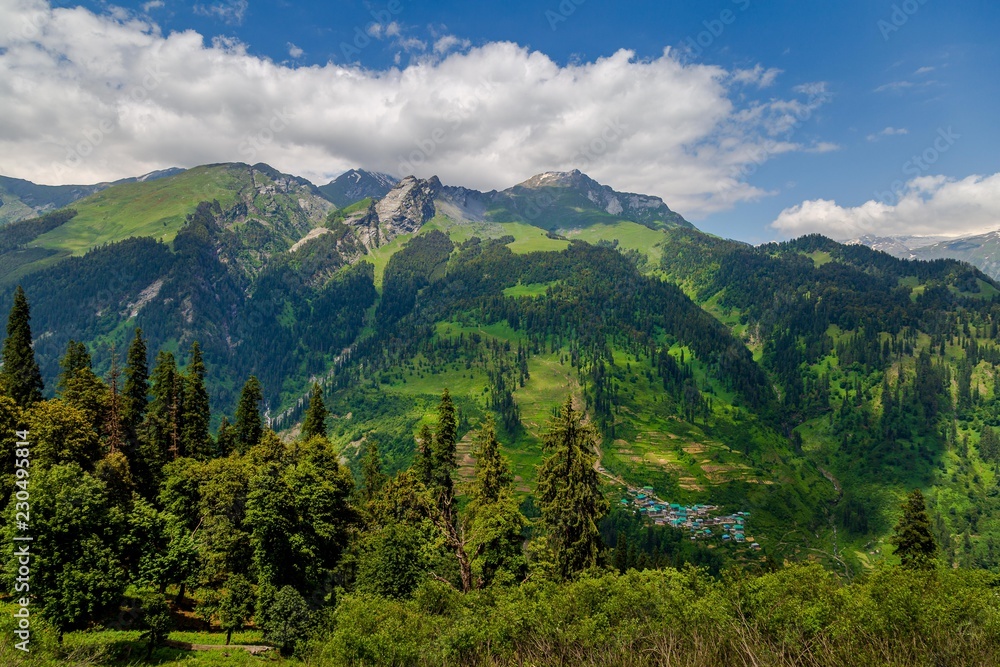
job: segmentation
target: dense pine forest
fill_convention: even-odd
[[[528,503],[518,501],[510,462],[501,451],[497,424],[489,413],[473,427],[444,388],[431,421],[418,432],[412,462],[388,475],[376,438],[365,442],[356,475],[330,442],[325,392],[315,384],[298,434],[283,439],[266,425],[261,413],[262,385],[253,375],[244,383],[233,413],[212,435],[205,361],[196,342],[179,361],[171,352],[149,350],[143,332],[136,328],[122,364],[112,358],[107,380],[96,375],[86,346],[71,340],[62,358],[54,398],[48,399],[31,344],[30,305],[20,288],[8,318],[0,401],[4,446],[4,584],[9,592],[2,655],[6,664],[139,664],[166,660],[187,646],[167,637],[184,630],[254,638],[288,661],[310,664],[876,664],[987,664],[1000,658],[994,589],[1000,582],[989,570],[945,567],[922,494],[910,494],[890,540],[899,564],[882,563],[861,577],[844,579],[816,565],[780,565],[769,558],[742,564],[676,538],[680,534],[610,507],[594,453],[612,420],[588,420],[569,397],[548,423],[536,490]],[[776,403],[775,420],[807,400],[767,396],[757,374],[733,384],[751,404]],[[471,432],[475,462],[472,477],[459,478],[457,447],[463,428]],[[666,394],[680,398],[685,375],[675,363],[659,361],[657,366]],[[600,364],[600,329],[570,349]],[[894,351],[850,340],[874,365],[890,363]],[[601,405],[599,374],[586,401],[595,415],[612,416],[614,401]],[[519,351],[499,348],[488,353],[510,361],[511,382],[518,382]],[[408,285],[420,285],[420,272],[398,268]],[[18,536],[31,536],[29,560],[20,555]],[[19,618],[30,618],[31,635],[17,635]],[[503,399],[490,398],[491,409],[506,419]],[[643,302],[656,304],[656,289],[648,284]],[[629,339],[646,351],[638,330]],[[455,343],[451,353],[471,353]],[[923,353],[917,363],[933,366]]]

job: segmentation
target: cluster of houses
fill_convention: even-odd
[[[626,496],[620,500],[622,506],[629,507],[648,518],[657,525],[666,525],[677,529],[689,531],[691,540],[719,538],[723,542],[749,543],[750,549],[759,550],[761,546],[751,538],[746,538],[746,525],[750,516],[750,512],[739,512],[729,515],[717,515],[719,507],[712,505],[697,504],[689,506],[663,501],[655,495],[653,487],[647,486],[640,489],[628,487]]]

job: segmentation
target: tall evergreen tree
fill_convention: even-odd
[[[317,436],[326,438],[326,420],[329,414],[325,406],[323,398],[323,391],[317,382],[313,384],[306,416],[302,428],[302,434],[303,438],[308,439]]]
[[[569,578],[574,574],[597,564],[602,542],[597,522],[608,511],[608,502],[600,492],[598,475],[595,469],[596,457],[593,452],[595,435],[589,427],[582,423],[581,416],[573,409],[571,397],[567,399],[558,418],[554,420],[544,438],[545,449],[552,452],[541,466],[538,479],[538,489],[543,523],[548,529],[555,553],[557,571],[562,578]]]
[[[912,568],[927,568],[932,566],[937,550],[937,546],[934,538],[930,520],[927,514],[924,497],[920,489],[915,489],[902,505],[903,513],[894,530],[891,541],[896,547],[895,553],[900,557],[903,567]]]
[[[235,440],[234,444],[237,451],[244,453],[260,442],[263,432],[263,424],[260,409],[260,405],[262,401],[262,390],[259,380],[252,374],[242,389],[235,416]]]
[[[124,372],[125,379],[122,394],[122,421],[126,437],[134,449],[140,427],[145,417],[148,405],[149,386],[148,351],[141,329],[137,328],[127,353],[126,364]]]
[[[488,416],[477,434],[475,449],[476,460],[475,477],[471,490],[472,501],[469,508],[469,534],[468,547],[471,571],[477,587],[489,586],[502,570],[515,581],[522,578],[526,570],[526,562],[523,552],[523,532],[527,523],[520,511],[512,489],[513,477],[509,461],[501,454],[493,416]]]
[[[433,465],[432,484],[440,490],[446,498],[450,498],[454,491],[452,475],[457,466],[457,419],[456,410],[448,389],[444,388],[438,408],[438,422],[437,429],[433,443],[432,456]]]
[[[204,458],[208,455],[211,441],[209,429],[210,417],[210,404],[208,392],[205,385],[206,370],[199,344],[195,341],[191,346],[189,363],[182,381],[183,391],[183,414],[181,420],[182,427],[181,448],[185,455],[197,458]]]
[[[182,455],[180,448],[181,416],[180,401],[181,377],[178,371],[176,361],[172,353],[161,350],[157,355],[156,362],[151,375],[151,392],[153,399],[149,405],[146,421],[146,437],[154,455],[161,463]]]
[[[57,382],[57,393],[65,402],[83,411],[91,424],[99,433],[105,430],[109,397],[107,388],[92,370],[91,357],[84,344],[71,340],[68,345],[66,353],[60,361],[61,372]]]
[[[418,479],[426,486],[430,486],[432,480],[434,467],[433,456],[432,451],[434,439],[428,424],[424,424],[421,429],[417,437],[417,450],[414,457],[413,466],[414,471]]]
[[[112,345],[111,356],[111,367],[109,377],[109,395],[107,429],[108,443],[111,454],[121,453],[125,446],[125,433],[122,420],[122,399],[120,385],[121,375],[116,352]]]
[[[2,350],[3,367],[0,373],[0,388],[22,408],[26,408],[42,399],[43,382],[39,367],[34,355],[30,325],[30,308],[23,289],[18,285],[15,292],[13,305],[9,314],[6,339]]]
[[[476,461],[475,470],[475,481],[472,488],[473,499],[478,503],[483,505],[497,502],[502,492],[509,487],[513,479],[509,461],[500,453],[500,444],[496,436],[496,426],[494,418],[490,415],[485,420],[476,437],[475,448]]]

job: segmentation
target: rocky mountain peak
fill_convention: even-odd
[[[371,206],[365,216],[358,218],[355,224],[364,244],[369,248],[380,246],[401,234],[407,234],[415,232],[427,221],[434,217],[436,212],[435,199],[441,193],[442,185],[439,179],[435,176],[425,180],[412,176],[407,176],[400,181],[380,199]]]

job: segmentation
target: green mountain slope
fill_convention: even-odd
[[[111,183],[103,183],[91,185],[65,185],[55,186],[39,185],[26,180],[0,176],[0,226],[8,223],[30,218],[68,206],[82,198],[117,184],[150,181],[176,174],[183,171],[175,168],[152,172],[141,177],[129,178]]]
[[[996,284],[971,266],[951,260],[916,262],[899,260],[861,246],[844,246],[818,236],[754,248],[692,232],[671,232],[671,252],[663,257],[661,267],[671,278],[682,282],[689,294],[733,328],[752,347],[780,390],[784,422],[791,431],[795,448],[819,467],[842,492],[832,512],[826,547],[848,567],[863,567],[885,556],[886,540],[902,493],[917,486],[926,488],[937,537],[950,561],[998,568],[995,553],[999,524],[997,456],[985,432],[996,424],[1000,403],[1000,301]]]
[[[562,188],[533,218],[515,206],[504,220],[492,206],[511,194],[477,192],[408,177],[379,199],[365,199],[337,211],[311,184],[260,165],[209,165],[153,182],[118,185],[75,203],[74,209],[0,229],[0,307],[7,307],[14,282],[22,283],[32,301],[35,349],[50,388],[69,339],[84,341],[106,373],[112,347],[123,350],[137,325],[147,333],[151,349],[171,350],[184,362],[187,348],[198,340],[208,366],[207,384],[216,411],[232,414],[236,391],[250,374],[259,376],[272,426],[294,434],[312,381],[322,383],[334,414],[330,424],[341,455],[355,467],[365,442],[377,442],[391,472],[409,465],[415,435],[447,386],[460,408],[462,475],[470,475],[473,461],[469,432],[489,413],[496,415],[522,498],[531,495],[542,454],[541,434],[552,413],[569,395],[602,435],[600,467],[609,493],[650,485],[660,498],[751,512],[750,530],[769,556],[818,559],[837,569],[858,570],[880,558],[900,493],[916,485],[927,489],[936,528],[953,561],[999,565],[1000,514],[995,467],[1000,455],[984,426],[1000,426],[1000,302],[996,283],[966,264],[953,261],[911,262],[815,236],[756,248],[706,235],[669,218],[654,198],[641,198],[658,217],[643,218],[636,207],[609,214],[595,186],[574,175],[529,179],[521,189]]]

